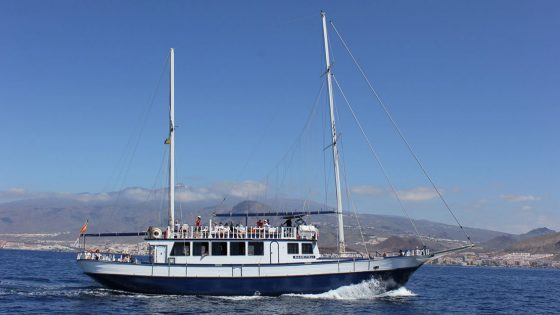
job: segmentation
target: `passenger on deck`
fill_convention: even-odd
[[[175,223],[174,232],[179,232],[180,230],[180,225],[178,220],[176,220]]]
[[[196,231],[200,231],[201,229],[201,224],[202,224],[201,220],[201,216],[197,216],[195,223],[195,227]]]
[[[259,227],[263,227],[263,221],[260,219],[259,219],[256,224],[258,228]]]
[[[285,223],[286,227],[292,227],[292,222],[291,218],[288,218]]]

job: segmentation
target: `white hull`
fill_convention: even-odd
[[[321,260],[311,263],[307,263],[248,265],[226,265],[204,264],[186,265],[170,264],[140,264],[86,260],[79,260],[78,264],[86,274],[107,274],[135,276],[180,277],[219,277],[223,278],[232,277],[236,278],[243,277],[279,277],[313,275],[377,271],[389,271],[397,269],[418,268],[430,258],[426,256],[403,256],[372,260],[362,259]]]

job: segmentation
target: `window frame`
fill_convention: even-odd
[[[229,246],[229,255],[232,256],[246,256],[248,252],[247,247],[247,242],[243,241],[231,241]],[[233,250],[234,246],[231,246],[234,244],[241,244],[242,252],[242,253],[233,254]]]
[[[314,254],[314,248],[313,243],[301,243],[301,254],[304,255]],[[309,252],[305,252],[304,250],[304,246],[308,246],[310,247],[310,251]]]
[[[213,241],[211,242],[211,246],[210,253],[211,251],[211,256],[228,256],[228,243],[230,242],[224,241]],[[221,247],[221,245],[217,248],[221,248],[222,252],[215,254],[215,246],[219,244],[224,244],[225,246],[225,252],[224,250],[223,252],[224,248]]]
[[[300,248],[299,244],[301,243],[297,243],[289,242],[291,243],[287,243],[287,254],[294,255],[299,255],[300,253]],[[296,247],[296,252],[293,252],[293,248],[294,244]]]
[[[247,245],[247,255],[250,256],[264,256],[264,242],[260,241],[257,241],[253,242],[249,241]],[[255,248],[259,248],[257,247],[259,246],[255,247],[255,244],[259,244],[260,246],[261,253],[255,254]],[[250,249],[252,245],[253,247],[253,254],[250,253]]]
[[[186,257],[191,256],[192,252],[191,242],[189,241],[183,241],[181,242],[174,242],[174,243],[171,250],[170,256],[177,257]],[[177,244],[183,244],[183,252],[178,254],[178,253],[175,252]],[[184,248],[186,248],[188,249],[186,255],[184,252]]]
[[[211,255],[210,254],[210,242],[206,241],[193,241],[192,248],[192,256],[202,257]],[[202,248],[202,244],[205,244],[206,246],[206,255],[203,255]],[[197,246],[195,245],[199,245],[200,243],[200,253],[196,254],[196,250]]]

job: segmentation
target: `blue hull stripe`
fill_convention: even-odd
[[[88,275],[101,284],[109,288],[142,293],[155,294],[202,295],[216,295],[220,296],[235,295],[251,295],[258,294],[270,296],[276,296],[289,293],[302,294],[316,294],[326,292],[343,286],[355,284],[374,278],[382,281],[387,290],[395,289],[404,285],[412,274],[418,267],[383,271],[376,271],[299,276],[273,277],[208,278],[178,277],[134,276],[88,273]]]

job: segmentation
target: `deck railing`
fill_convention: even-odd
[[[79,252],[77,256],[77,260],[92,260],[110,262],[134,263],[138,264],[141,262],[135,258],[131,255],[127,254],[114,254],[110,253],[92,252],[85,251],[83,252]]]
[[[224,226],[220,225],[211,227],[209,226],[194,226],[182,225],[173,232],[163,233],[162,238],[173,239],[260,239],[303,239],[316,240],[318,236],[318,232],[314,227],[308,228],[304,231],[298,227],[292,227],[252,226],[248,227],[240,226]],[[159,238],[152,235],[148,235],[150,239]]]

